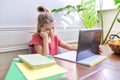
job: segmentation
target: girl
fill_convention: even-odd
[[[54,34],[55,28],[55,20],[52,14],[49,10],[42,6],[41,6],[37,8],[39,9],[38,10],[40,13],[38,17],[37,32],[38,33],[33,34],[32,39],[32,40],[29,45],[32,47],[34,53],[38,53],[44,55],[44,56],[49,55],[53,56],[57,54],[58,52],[58,46],[59,46],[66,49],[71,50],[77,50],[77,45],[71,45],[64,42],[56,35]]]

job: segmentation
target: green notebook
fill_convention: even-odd
[[[18,60],[13,60],[7,73],[4,80],[26,80],[26,79],[22,73],[21,72],[16,65],[16,63],[20,63],[20,61]],[[57,75],[49,77],[42,79],[43,80],[67,80],[64,74],[60,74],[58,75]],[[50,56],[47,57],[50,59],[52,59],[52,57]]]

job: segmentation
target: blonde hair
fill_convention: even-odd
[[[45,24],[48,24],[54,22],[55,20],[51,12],[46,8],[42,6],[40,6],[37,8],[38,12],[40,12],[39,16],[38,17],[37,31],[39,34],[41,27],[44,27]]]

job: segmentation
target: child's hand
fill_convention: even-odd
[[[104,46],[103,45],[99,45],[99,54],[102,54],[104,51]]]
[[[48,33],[46,32],[41,31],[40,34],[40,36],[44,39],[48,39]]]

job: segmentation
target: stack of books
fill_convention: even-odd
[[[50,56],[43,56],[39,54],[28,54],[26,55],[18,55],[19,59],[17,60],[15,59],[13,60],[11,65],[6,75],[4,80],[52,80],[63,79],[65,80],[64,72],[65,74],[67,71],[67,70],[58,65],[54,59]]]

